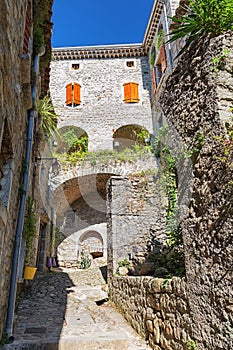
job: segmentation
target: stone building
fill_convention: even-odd
[[[116,162],[110,153],[107,166],[99,156],[101,151],[112,151],[119,152],[127,148],[133,148],[137,140],[137,134],[145,130],[152,142],[157,128],[153,104],[153,86],[151,82],[151,74],[154,70],[150,62],[155,50],[154,40],[159,30],[163,29],[162,43],[157,51],[154,60],[157,69],[163,63],[163,70],[172,71],[170,46],[164,44],[167,27],[167,14],[173,14],[178,4],[177,0],[165,4],[155,0],[143,42],[139,44],[60,48],[53,49],[53,59],[51,63],[51,73],[50,88],[52,100],[59,119],[58,129],[61,133],[70,129],[75,130],[79,139],[87,138],[89,152],[96,152],[96,160],[81,165],[79,161],[75,166],[63,167],[56,176],[52,176],[51,185],[53,192],[57,226],[64,236],[58,250],[58,257],[60,265],[71,266],[77,264],[77,258],[82,248],[80,238],[90,231],[101,236],[105,251],[111,252],[110,240],[107,245],[106,230],[115,227],[115,232],[111,231],[113,235],[118,235],[116,227],[124,227],[123,231],[126,237],[128,232],[133,229],[129,226],[120,222],[123,217],[119,214],[119,224],[108,223],[113,218],[108,211],[113,206],[106,206],[107,194],[106,188],[112,176],[118,175],[123,179],[125,175],[136,174],[147,171],[153,171],[156,175],[158,168],[157,161],[153,155],[148,155],[144,161],[138,158],[133,167],[129,161]],[[164,231],[165,219],[163,213],[163,218],[154,216],[150,224],[141,220],[141,230],[136,223],[137,230],[144,232],[140,240],[150,241],[151,227],[157,226],[159,232]],[[116,269],[117,261],[130,255],[132,259],[139,259],[129,248],[121,248],[132,245],[132,235],[121,242],[117,253],[107,257],[114,257],[112,268]],[[121,192],[122,201],[127,207],[127,197],[131,195],[126,185],[125,191]],[[55,152],[61,153],[63,143],[56,139],[56,145]],[[143,256],[148,252],[145,246],[136,252]],[[160,199],[164,204],[161,214],[166,206],[164,196],[161,189]],[[100,224],[104,225],[101,230],[101,234],[95,231],[95,227]],[[157,211],[159,199],[156,204],[152,201],[151,206]],[[134,251],[137,251],[136,244],[140,245],[136,239]],[[131,215],[129,210],[129,219],[134,217],[135,213]],[[143,211],[145,217],[149,214]],[[118,192],[113,196],[120,196]]]
[[[16,0],[18,1],[8,1],[2,0],[0,6],[0,29],[1,33],[0,40],[0,87],[0,264],[1,268],[0,281],[0,339],[2,335],[7,317],[7,331],[10,336],[12,328],[14,306],[17,283],[22,276],[25,252],[25,244],[22,240],[22,233],[25,211],[28,213],[28,202],[32,201],[36,219],[35,226],[36,231],[33,241],[33,255],[29,262],[35,266],[44,266],[47,246],[42,246],[42,227],[49,223],[48,216],[49,206],[47,200],[43,201],[38,190],[34,188],[38,177],[38,171],[34,167],[35,161],[40,155],[40,147],[38,129],[39,123],[37,114],[34,110],[34,104],[48,92],[48,77],[51,48],[50,46],[51,28],[50,22],[52,1],[41,1],[46,9],[42,15],[38,2]],[[37,62],[38,53],[35,48],[36,42],[33,38],[33,31],[40,29],[44,39],[44,45],[47,52],[41,60],[39,69]],[[45,181],[41,187],[48,188]],[[43,234],[49,236],[49,229]],[[40,138],[44,136],[40,133]],[[37,23],[40,18],[41,22]]]
[[[133,125],[143,126],[151,133],[157,136],[161,127],[168,124],[169,136],[166,146],[174,151],[174,156],[180,152],[191,155],[183,162],[176,163],[179,212],[184,244],[186,275],[182,279],[174,277],[168,281],[151,277],[112,277],[110,285],[112,300],[116,302],[136,330],[148,339],[153,349],[209,349],[232,349],[232,261],[231,231],[232,227],[232,32],[208,41],[200,42],[177,61],[175,57],[184,44],[183,40],[172,45],[165,42],[165,37],[174,25],[166,16],[182,13],[184,1],[155,1],[142,44],[105,47],[65,48],[54,50],[52,69],[57,78],[51,85],[52,94],[60,117],[59,127],[75,126],[85,131],[88,136],[89,150],[113,149],[125,138],[130,139],[128,131],[115,134],[122,126]],[[63,226],[68,236],[62,251],[71,252],[78,244],[89,223],[79,226],[80,236],[75,228],[73,233],[72,226],[80,215],[81,201],[95,193],[90,188],[91,182],[101,192],[108,186],[103,198],[108,200],[102,203],[107,212],[98,223],[94,221],[90,224],[107,223],[108,262],[110,275],[116,270],[117,262],[126,258],[140,260],[151,242],[149,233],[154,230],[163,234],[165,224],[163,220],[166,214],[166,200],[161,191],[159,195],[163,204],[157,202],[158,196],[153,196],[157,187],[156,176],[145,182],[135,176],[135,170],[127,170],[128,165],[122,165],[118,173],[114,163],[102,166],[101,161],[94,166],[90,164],[81,170],[79,166],[62,172],[52,180],[56,198],[63,198],[62,202],[66,201],[66,207],[58,201],[58,216],[68,210],[71,224],[70,231]],[[128,106],[125,96],[124,83],[138,83],[139,100]],[[223,57],[224,65],[213,66],[215,57]],[[70,103],[68,90],[71,86],[77,98]],[[82,71],[85,66],[99,68],[91,74]],[[157,217],[151,213],[157,212],[158,206],[164,209]],[[143,62],[142,76],[137,70]],[[147,79],[150,71],[151,88]],[[154,173],[158,169],[154,159]],[[138,170],[144,170],[145,161]],[[72,234],[76,237],[72,244]]]
[[[88,139],[88,152],[111,151],[119,152],[127,148],[132,148],[136,141],[136,134],[145,129],[148,134],[152,134],[150,73],[147,55],[141,45],[116,45],[114,46],[63,48],[53,50],[53,59],[51,63],[51,76],[50,89],[54,107],[59,118],[58,127],[60,131],[69,128],[76,128],[79,136],[86,135]],[[94,166],[87,164],[81,167],[82,175],[79,164],[69,172],[62,171],[52,179],[54,195],[56,202],[57,223],[68,238],[61,244],[58,251],[59,263],[67,266],[71,264],[77,264],[77,257],[81,248],[80,236],[89,232],[93,232],[93,237],[100,234],[103,245],[104,257],[107,253],[106,222],[106,185],[111,175],[116,175],[139,172],[153,162],[138,160],[134,165],[127,163],[116,164],[109,153],[108,166],[97,155]]]

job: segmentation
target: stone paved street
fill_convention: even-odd
[[[104,277],[105,273],[104,268],[94,268],[87,270],[56,269],[49,273],[37,273],[35,279],[29,283],[25,291],[20,296],[16,314],[17,313],[14,330],[15,341],[4,348],[9,349],[20,349],[73,350],[95,350],[99,349],[106,350],[145,350],[150,348],[134,331],[127,323],[123,317],[114,308],[110,302],[105,302],[98,306],[95,302],[107,298],[107,286]]]

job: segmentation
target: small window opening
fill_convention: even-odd
[[[80,64],[72,64],[72,70],[79,70],[80,68]]]
[[[127,67],[134,67],[134,61],[127,61],[126,64]]]

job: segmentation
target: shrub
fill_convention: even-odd
[[[178,56],[186,50],[189,45],[198,38],[206,36],[210,34],[212,36],[217,36],[224,32],[228,30],[233,30],[233,0],[190,0],[188,6],[183,6],[187,14],[180,17],[172,17],[172,19],[178,26],[170,33],[171,39],[170,38],[169,43],[181,38],[188,37],[185,45],[178,55]]]

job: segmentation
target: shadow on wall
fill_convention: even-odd
[[[92,207],[88,204],[86,202],[83,197],[80,198],[72,205],[68,211],[66,211],[64,216],[62,219],[64,220],[60,229],[63,232],[65,232],[66,236],[95,224],[106,222],[106,208],[103,212],[96,210],[93,206],[98,204],[99,198],[99,195],[94,203],[95,195],[91,198],[91,202],[93,203]],[[89,197],[92,197],[90,193]]]
[[[19,344],[23,342],[28,344],[33,343],[33,349],[48,349],[51,345],[54,350],[59,349],[59,341],[62,330],[66,326],[67,294],[71,292],[70,288],[75,285],[66,273],[58,271],[51,273],[43,273],[37,274],[34,280],[25,289],[20,295],[16,312],[17,317],[14,327],[14,337],[13,348],[18,348]],[[37,345],[35,346],[35,341]]]
[[[141,60],[141,70],[143,85],[143,89],[148,90],[150,91],[151,89],[150,71],[150,67],[148,57],[143,57],[139,60]]]

